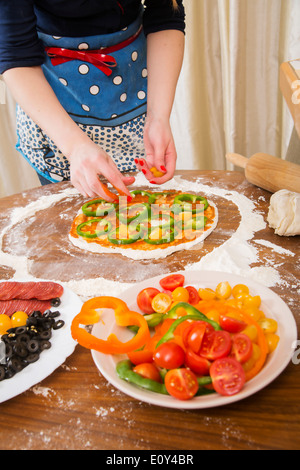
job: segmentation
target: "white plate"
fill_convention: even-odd
[[[262,389],[272,382],[285,368],[291,359],[293,354],[297,337],[297,327],[292,313],[288,307],[277,294],[268,288],[248,279],[233,274],[209,271],[181,271],[185,278],[185,285],[193,285],[197,287],[208,287],[215,289],[218,283],[222,281],[228,281],[232,287],[237,284],[242,283],[249,287],[251,295],[259,295],[262,300],[261,308],[265,314],[278,322],[278,333],[280,340],[276,349],[268,358],[264,367],[260,373],[248,382],[245,385],[241,392],[233,396],[225,397],[218,394],[213,394],[196,397],[188,401],[182,401],[163,395],[141,389],[119,378],[116,373],[116,363],[127,357],[119,355],[114,356],[102,354],[96,351],[92,351],[92,356],[97,367],[104,377],[114,386],[126,394],[141,401],[164,407],[184,409],[195,409],[215,407],[238,401],[247,397]],[[127,341],[131,337],[129,332],[123,328],[117,326],[114,321],[114,315],[111,310],[104,310],[102,321],[93,327],[93,334],[98,337],[104,339],[112,332],[116,334],[120,340]],[[155,287],[160,289],[159,280],[166,276],[158,276],[136,284],[131,288],[124,292],[121,296],[131,310],[140,312],[136,303],[136,297],[139,291],[147,287]]]
[[[64,363],[67,357],[72,354],[77,343],[72,338],[70,329],[73,318],[80,311],[82,304],[80,298],[62,283],[58,283],[64,287],[64,291],[61,297],[61,303],[59,307],[51,307],[52,311],[58,311],[62,314],[56,319],[65,321],[65,325],[61,328],[52,332],[52,336],[50,340],[51,344],[51,348],[42,352],[38,361],[29,365],[10,379],[6,379],[0,382],[0,403],[8,400],[22,393],[43,380],[56,370],[60,365]],[[43,278],[36,281],[45,281]]]

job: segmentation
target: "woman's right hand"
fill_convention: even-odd
[[[98,196],[110,202],[117,199],[100,180],[98,176],[103,176],[118,192],[119,194],[131,197],[127,186],[133,184],[135,177],[124,177],[108,154],[90,139],[87,136],[85,140],[74,147],[68,157],[70,164],[70,179],[75,188],[84,196],[92,198]]]

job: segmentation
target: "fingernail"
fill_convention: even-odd
[[[144,165],[144,161],[143,160],[139,160],[139,163],[142,167]]]
[[[139,164],[139,160],[136,158],[135,159],[134,158],[135,164]]]
[[[156,182],[154,181],[150,181],[151,184],[156,184]]]
[[[127,202],[131,202],[133,198],[131,197],[133,196],[127,196]]]
[[[144,169],[142,169],[143,174],[146,174],[146,170]]]
[[[161,167],[160,167],[163,172],[166,172],[168,170],[164,167],[166,166],[161,165]]]

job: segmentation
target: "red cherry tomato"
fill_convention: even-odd
[[[186,286],[187,291],[188,289],[189,295],[189,302],[191,305],[195,305],[200,301],[200,297],[196,288],[192,286]]]
[[[185,279],[183,275],[179,274],[172,274],[165,277],[159,281],[160,286],[165,290],[173,292],[174,289],[178,287],[182,287],[184,283]]]
[[[154,363],[159,367],[167,369],[174,369],[179,367],[183,365],[185,357],[184,351],[178,343],[172,342],[166,342],[157,347],[153,355]]]
[[[197,392],[199,388],[196,375],[190,370],[183,368],[178,369],[174,369],[168,371],[165,377],[165,385],[167,390],[169,394],[177,399],[182,400],[187,400],[193,398]]]
[[[137,373],[143,377],[146,378],[153,380],[157,382],[162,382],[161,377],[159,372],[156,366],[152,363],[142,363],[138,365],[136,365],[133,369],[133,371]]]
[[[209,374],[209,370],[210,368],[211,362],[195,353],[191,349],[187,349],[185,357],[185,366],[189,368],[196,374],[200,376],[205,376]]]
[[[236,359],[238,362],[243,363],[249,360],[252,355],[253,349],[253,344],[249,337],[245,334],[241,333],[234,335],[232,341],[232,354]]]
[[[200,349],[205,333],[211,332],[215,331],[212,326],[206,322],[202,321],[195,321],[184,329],[182,336],[185,347],[189,348],[196,353],[198,353]]]
[[[135,365],[137,365],[143,363],[149,363],[153,362],[153,352],[149,350],[138,350],[136,351],[128,352],[127,355],[131,362]]]
[[[219,322],[222,329],[230,333],[239,333],[244,330],[247,326],[247,325],[248,324],[243,321],[227,316],[223,315],[222,315],[220,315]]]
[[[229,396],[233,395],[237,393],[243,388],[245,381],[245,373],[240,363],[235,359],[231,357],[225,357],[227,358],[216,359],[211,366],[210,370],[210,374],[215,391],[220,394],[225,396]]]
[[[148,287],[139,292],[139,293],[137,297],[137,304],[139,308],[142,312],[146,314],[150,314],[154,312],[154,311],[151,304],[152,303],[152,299],[160,292],[158,289],[152,287]]]
[[[213,361],[225,357],[230,353],[232,344],[231,337],[229,333],[225,331],[215,331],[206,333],[203,339],[201,348],[198,354],[207,359]]]

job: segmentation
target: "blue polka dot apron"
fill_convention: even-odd
[[[62,37],[54,37],[39,32],[39,36],[45,47],[45,62],[42,67],[45,75],[61,104],[71,117],[89,137],[111,156],[120,171],[135,170],[134,158],[144,157],[143,132],[146,112],[147,96],[146,39],[142,29],[142,13],[136,21],[123,30],[116,33],[76,38]],[[17,105],[17,131],[18,137],[17,148],[37,172],[49,181],[56,182],[70,179],[70,166],[68,161],[52,141],[26,114],[21,108]],[[50,120],[56,117],[49,115]]]

